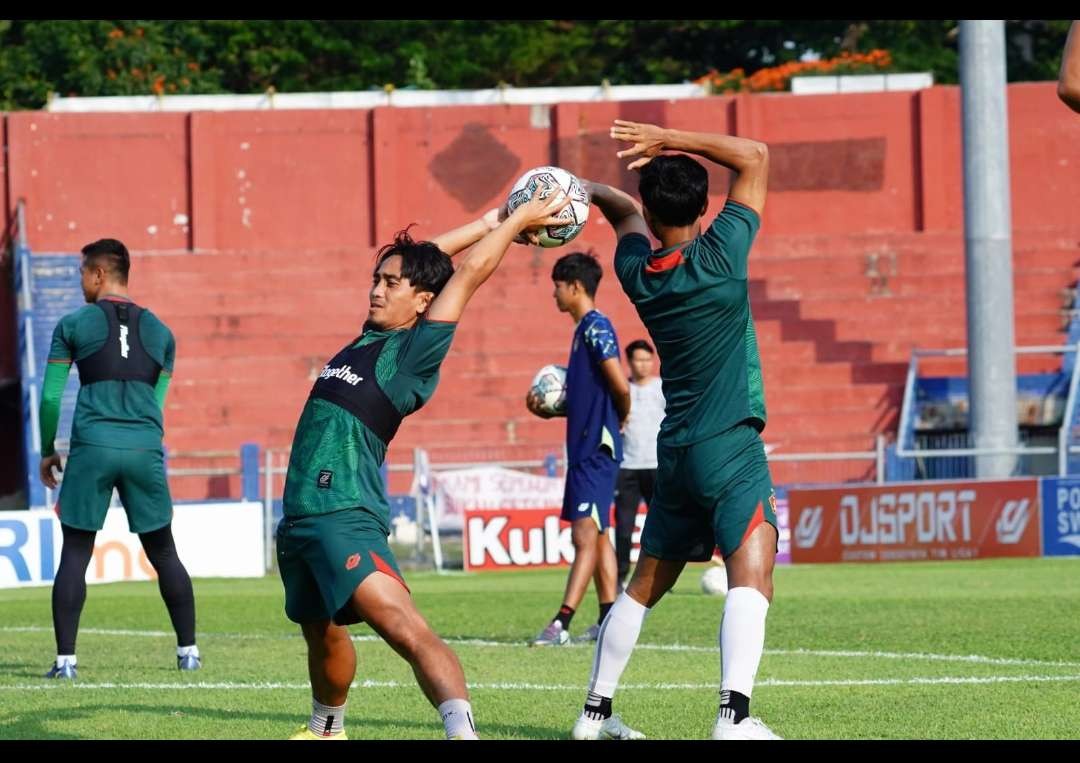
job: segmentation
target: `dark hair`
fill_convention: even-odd
[[[596,257],[590,253],[575,252],[559,258],[554,264],[552,271],[552,280],[568,283],[576,281],[580,283],[589,297],[594,297],[603,274],[602,268]]]
[[[708,173],[701,164],[685,154],[656,156],[640,169],[639,193],[644,205],[655,220],[665,226],[684,226],[693,224],[700,216],[707,202],[708,188]]]
[[[380,248],[376,255],[375,271],[390,257],[396,255],[402,258],[401,274],[418,291],[428,291],[438,295],[454,273],[450,257],[435,244],[429,241],[415,241],[408,232],[411,225],[396,234],[393,242]]]
[[[83,247],[81,253],[88,260],[93,260],[109,272],[122,284],[127,284],[130,267],[130,258],[128,250],[121,241],[114,239],[100,239]]]
[[[633,353],[638,350],[642,350],[651,355],[655,354],[654,348],[652,346],[647,340],[641,339],[630,342],[625,349],[626,356],[628,361],[632,360]]]

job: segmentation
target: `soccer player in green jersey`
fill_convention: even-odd
[[[149,310],[134,303],[127,295],[130,256],[122,241],[104,238],[82,248],[81,285],[87,306],[62,318],[54,330],[43,385],[39,416],[41,447],[40,477],[49,489],[58,486],[53,468],[65,472],[56,509],[64,536],[61,557],[52,592],[52,608],[57,649],[56,661],[46,677],[76,679],[75,641],[86,594],[85,574],[93,552],[95,533],[103,527],[113,489],[117,489],[132,532],[138,533],[146,555],[158,575],[159,588],[177,635],[177,660],[180,670],[196,670],[202,665],[195,639],[195,609],[191,581],[177,554],[171,531],[173,508],[165,471],[162,446],[163,428],[162,412],[175,358],[175,342],[170,329]],[[79,368],[80,385],[72,427],[70,451],[65,468],[54,446],[60,410],[60,401],[73,361]]]
[[[295,431],[283,499],[284,517],[277,530],[277,551],[288,619],[300,624],[307,646],[313,701],[310,721],[292,739],[345,739],[344,716],[348,691],[356,671],[356,654],[345,625],[365,621],[410,664],[423,693],[441,715],[448,739],[476,739],[476,734],[463,671],[455,653],[436,635],[414,605],[388,544],[389,510],[379,470],[387,448],[403,418],[421,408],[433,394],[458,321],[469,299],[496,269],[512,241],[540,226],[559,223],[554,215],[570,201],[561,191],[542,200],[540,192],[506,218],[504,210],[492,210],[480,219],[428,241],[414,241],[405,230],[378,253],[370,295],[370,309],[361,334],[326,363],[314,385]],[[449,257],[470,247],[455,271]]]
[[[763,649],[766,615],[773,593],[772,575],[778,537],[771,480],[761,437],[766,418],[759,358],[747,292],[747,258],[765,204],[769,157],[765,144],[743,138],[676,130],[616,120],[611,137],[633,144],[616,155],[635,158],[629,169],[639,169],[643,215],[628,195],[601,184],[587,184],[593,202],[611,222],[618,238],[614,268],[625,293],[633,302],[659,353],[666,412],[657,441],[657,474],[653,500],[642,531],[640,559],[630,583],[602,624],[586,703],[571,735],[578,739],[643,737],[612,714],[612,697],[650,609],[671,589],[688,561],[708,561],[718,546],[724,558],[729,584],[719,636],[722,672],[719,710],[712,738],[772,739],[778,737],[749,713],[751,692]],[[707,207],[708,176],[704,167],[686,154],[697,154],[735,172],[725,206],[705,230],[701,223]],[[651,231],[662,246],[654,251],[646,234]],[[685,152],[666,156],[665,150]]]

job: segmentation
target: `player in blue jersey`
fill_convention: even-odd
[[[630,389],[620,364],[618,340],[610,320],[595,308],[595,296],[603,271],[595,256],[574,252],[557,260],[552,270],[555,304],[577,322],[567,371],[566,438],[568,464],[561,518],[572,523],[572,540],[575,553],[562,604],[554,620],[532,641],[532,645],[562,645],[570,642],[569,626],[592,578],[595,582],[599,601],[599,618],[578,640],[596,641],[600,623],[616,598],[617,566],[614,549],[607,535],[622,449],[621,429],[630,413]],[[546,419],[552,416],[541,408],[540,398],[530,392],[526,403],[531,412]]]

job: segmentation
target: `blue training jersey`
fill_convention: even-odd
[[[601,372],[600,365],[606,360],[619,357],[619,345],[613,325],[605,315],[594,309],[584,316],[575,330],[566,377],[567,447],[569,464],[576,464],[590,457],[603,447],[617,463],[622,461],[622,446],[618,416],[609,387]]]

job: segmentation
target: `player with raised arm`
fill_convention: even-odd
[[[524,232],[550,223],[569,200],[559,193],[542,200],[539,194],[506,217],[493,209],[482,218],[429,241],[415,241],[404,230],[378,252],[370,293],[370,308],[362,332],[326,363],[314,384],[294,434],[283,500],[284,517],[277,530],[277,553],[288,618],[300,625],[308,647],[308,667],[313,697],[311,718],[292,739],[344,739],[345,702],[356,671],[356,653],[345,626],[365,621],[409,663],[426,698],[439,711],[448,739],[475,739],[476,734],[463,671],[457,656],[434,632],[415,607],[388,544],[389,508],[379,470],[388,446],[404,418],[420,409],[434,392],[460,316],[474,293],[493,274],[513,240]],[[455,271],[449,257],[471,246]]]
[[[708,561],[718,546],[724,558],[729,584],[719,636],[722,664],[719,711],[712,735],[714,739],[773,739],[777,736],[749,713],[751,693],[764,646],[765,620],[773,593],[772,575],[778,538],[772,485],[761,436],[766,419],[760,364],[747,291],[747,258],[765,204],[769,163],[767,147],[758,141],[726,135],[689,132],[616,119],[611,137],[633,144],[617,157],[634,157],[629,169],[640,169],[641,212],[627,194],[599,183],[588,184],[592,201],[613,225],[618,238],[615,273],[651,336],[659,356],[666,412],[658,437],[656,486],[641,537],[641,555],[630,583],[616,601],[600,630],[586,704],[571,733],[575,739],[630,739],[643,737],[611,712],[613,695],[649,612],[677,580],[687,561]],[[707,208],[708,176],[704,166],[686,154],[696,154],[735,172],[725,206],[706,229],[701,222]],[[661,244],[654,250],[647,235],[651,231]]]

